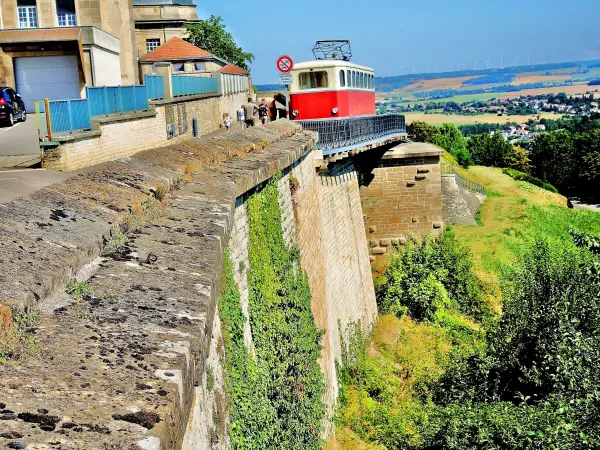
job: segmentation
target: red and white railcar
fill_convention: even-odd
[[[367,116],[376,114],[375,97],[375,81],[373,69],[344,60],[326,59],[299,63],[295,64],[291,72],[292,78],[292,84],[288,86],[289,90],[289,104],[290,120],[308,120]]]

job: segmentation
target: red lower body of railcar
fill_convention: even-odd
[[[309,92],[290,95],[290,119],[295,120],[304,120],[347,117],[369,115],[376,115],[375,96],[374,92],[354,90],[340,90],[338,91],[329,91]],[[334,113],[334,108],[337,108],[337,113]],[[297,115],[293,114],[297,111]]]

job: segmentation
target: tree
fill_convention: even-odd
[[[473,158],[475,164],[496,167],[512,167],[511,163],[511,159],[514,155],[515,151],[510,143],[506,142],[500,133],[488,134],[484,134],[476,135],[469,139],[468,144],[468,148]]]
[[[185,40],[197,46],[230,63],[238,66],[249,71],[249,65],[254,59],[254,54],[245,52],[235,42],[231,33],[227,31],[221,17],[211,15],[209,19],[198,23],[184,25],[186,32]]]
[[[433,142],[437,145],[443,148],[453,155],[461,166],[466,167],[472,164],[472,160],[471,155],[467,149],[466,142],[461,132],[457,127],[457,126],[451,123],[444,123],[439,129],[439,134],[435,137]]]
[[[438,128],[433,125],[428,124],[422,121],[415,121],[407,126],[407,134],[414,136],[414,141],[422,142],[433,143],[435,138],[439,135],[440,131]]]

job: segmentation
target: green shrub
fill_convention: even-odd
[[[514,169],[508,168],[503,168],[502,172],[517,181],[523,181],[527,182],[544,189],[558,194],[558,190],[552,185],[532,176]]]
[[[410,239],[405,248],[392,255],[384,275],[384,279],[378,291],[379,312],[395,314],[400,317],[407,312],[414,320],[432,320],[439,308],[456,308],[462,312],[477,318],[482,318],[485,308],[482,302],[482,293],[477,279],[472,272],[473,263],[469,251],[458,243],[453,233],[447,229],[438,240],[425,237],[421,243]]]

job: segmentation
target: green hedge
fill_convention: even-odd
[[[558,190],[552,185],[537,178],[517,170],[509,168],[504,168],[502,171],[503,173],[508,175],[512,178],[518,181],[524,181],[539,187],[558,194]]]

